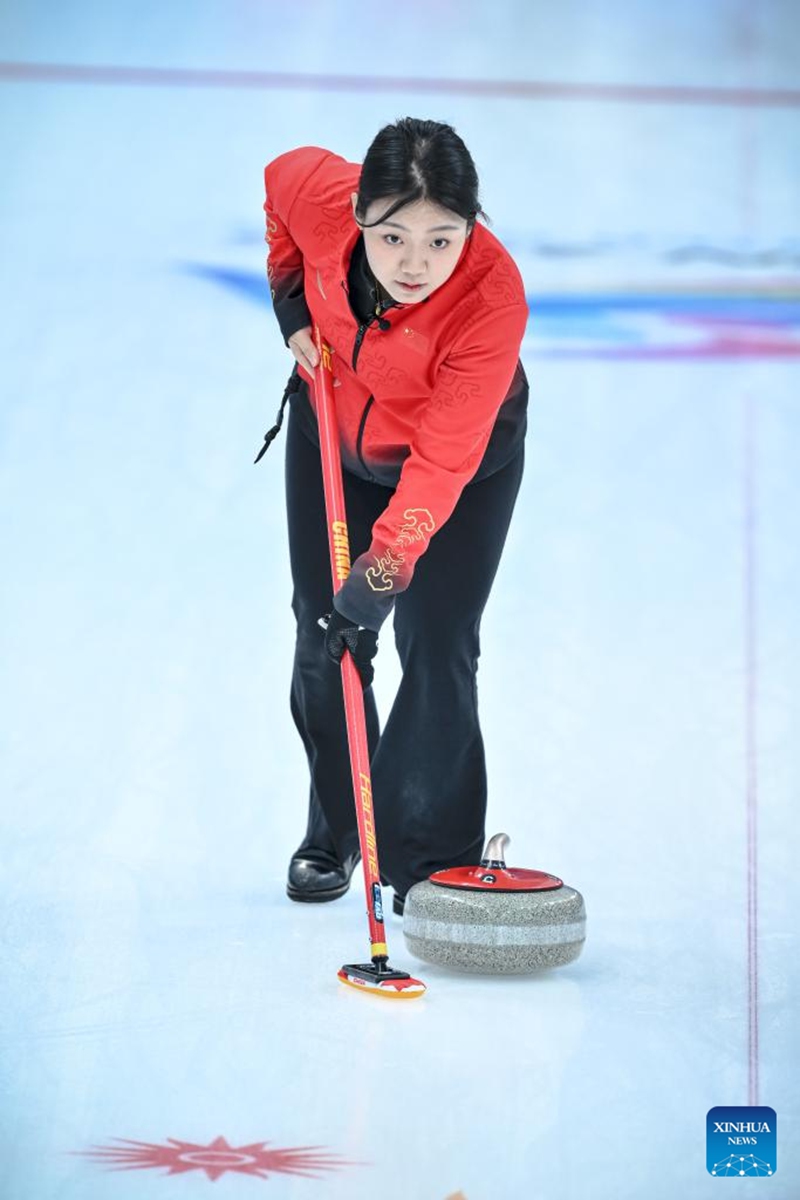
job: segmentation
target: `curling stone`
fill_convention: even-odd
[[[585,909],[582,894],[545,872],[506,867],[504,859],[509,837],[502,832],[489,839],[480,866],[451,868],[437,873],[408,889],[404,911],[403,931],[408,950],[422,960],[473,973],[524,974],[573,962],[580,954],[585,940]]]

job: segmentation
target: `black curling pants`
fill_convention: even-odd
[[[484,843],[487,789],[483,741],[479,725],[476,682],[480,620],[494,580],[522,476],[525,451],[523,447],[507,466],[464,490],[449,521],[436,533],[417,565],[408,589],[397,596],[394,612],[394,636],[403,674],[393,705],[381,732],[372,686],[364,694],[381,876],[401,895],[436,870],[479,862]],[[331,610],[332,591],[320,454],[291,412],[287,430],[286,473],[289,540],[297,637],[291,693],[292,714],[307,753],[311,776],[311,806],[319,803],[341,860],[357,848],[358,839],[339,666],[327,657],[318,618]],[[369,549],[372,526],[390,499],[393,490],[344,472],[344,486],[352,559]],[[388,650],[392,624],[388,620],[381,631],[376,671]]]

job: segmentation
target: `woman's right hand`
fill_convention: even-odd
[[[307,326],[293,334],[288,340],[288,344],[298,364],[312,374],[318,363],[319,357],[313,338],[311,326]]]

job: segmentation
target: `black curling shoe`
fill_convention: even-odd
[[[317,848],[301,848],[293,856],[290,862],[286,890],[289,898],[296,901],[317,903],[332,901],[344,895],[349,888],[353,871],[362,856],[358,851],[347,857],[342,865],[334,856]]]
[[[341,862],[328,824],[316,795],[312,793],[309,802],[307,830],[304,839],[290,860],[287,883],[287,895],[294,901],[318,903],[336,900],[348,891],[353,871],[361,857],[355,835],[353,839],[356,848]]]

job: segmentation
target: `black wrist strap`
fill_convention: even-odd
[[[297,392],[301,386],[302,380],[298,372],[296,364],[287,384],[280,405],[275,424],[264,436],[264,443],[255,459],[254,464],[258,463],[282,428],[285,409],[291,395]]]

